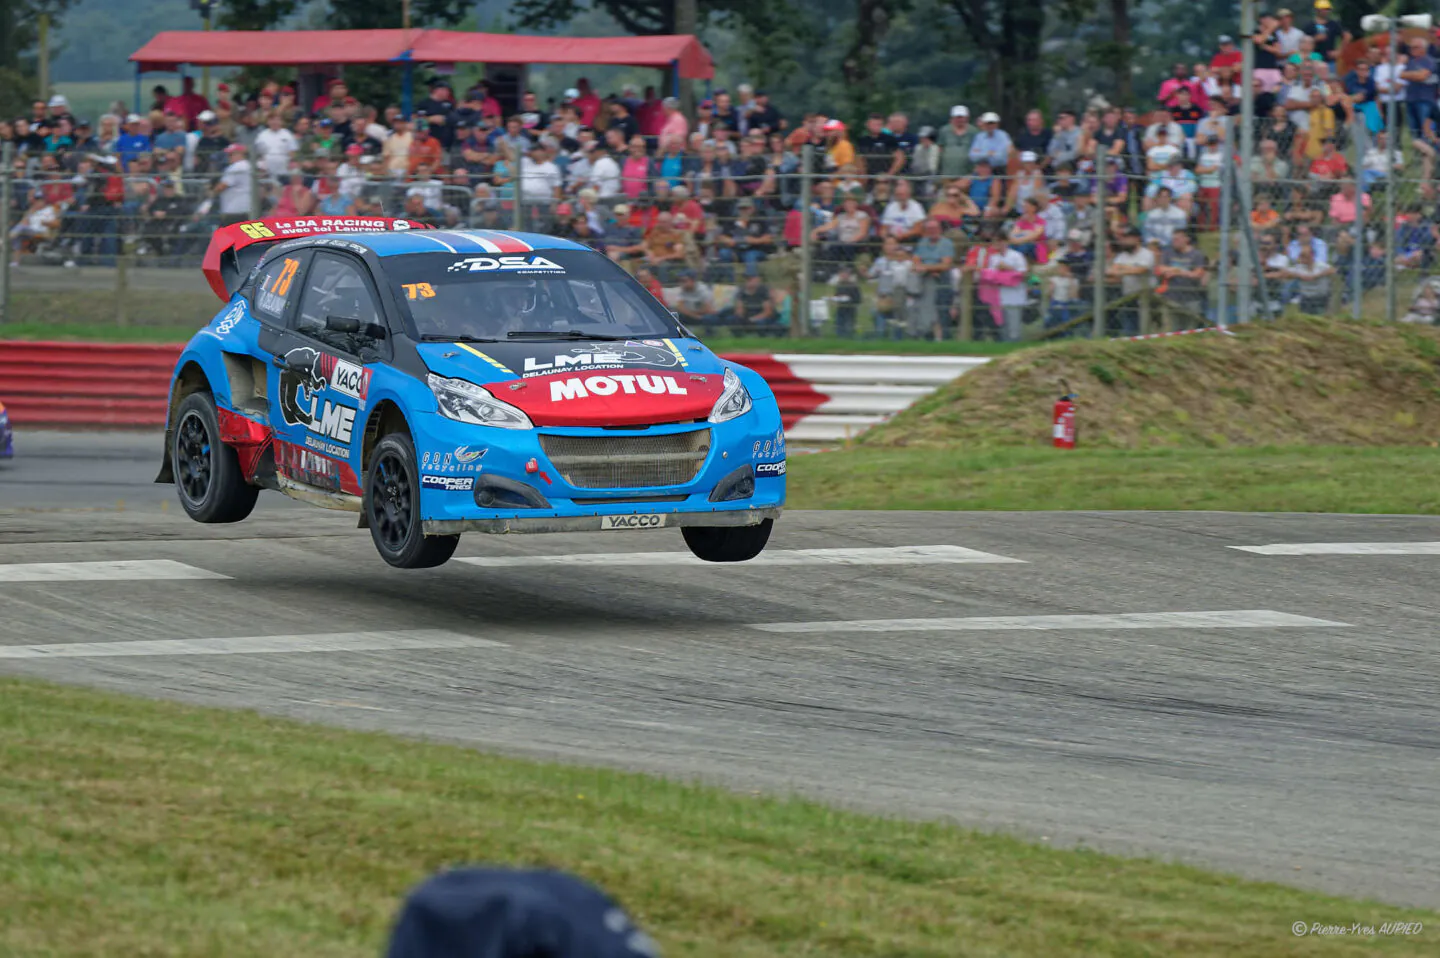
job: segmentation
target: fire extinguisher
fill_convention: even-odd
[[[1075,416],[1078,393],[1068,392],[1056,400],[1053,408],[1052,425],[1053,446],[1062,449],[1075,449],[1077,434]],[[1069,390],[1068,383],[1064,383],[1066,389]]]

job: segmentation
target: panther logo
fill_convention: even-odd
[[[296,347],[284,354],[284,365],[279,375],[280,404],[284,421],[290,425],[302,425],[309,429],[315,426],[316,394],[328,384],[322,372],[320,352],[310,347]],[[303,389],[305,401],[300,398]]]

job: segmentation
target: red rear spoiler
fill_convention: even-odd
[[[222,301],[228,300],[253,265],[254,259],[242,269],[238,253],[247,247],[301,237],[337,233],[363,233],[413,229],[429,229],[428,225],[415,221],[382,217],[330,216],[308,216],[302,217],[261,219],[233,224],[216,230],[204,256],[202,267],[209,284]]]

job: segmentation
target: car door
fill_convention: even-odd
[[[377,326],[383,329],[379,300],[368,267],[355,256],[328,250],[310,250],[307,262],[279,263],[267,297],[266,277],[257,285],[256,302],[278,309],[282,322],[262,333],[260,344],[270,355],[270,416],[275,439],[275,467],[282,478],[325,491],[358,494],[363,419],[373,367],[389,346],[373,336]],[[275,297],[285,297],[283,305]]]

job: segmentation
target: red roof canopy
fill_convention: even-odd
[[[541,37],[435,30],[393,29],[330,31],[163,31],[129,57],[143,71],[169,72],[184,64],[215,66],[266,65],[298,66],[411,61],[624,65],[666,68],[677,60],[683,79],[710,79],[713,75],[713,63],[706,48],[692,35],[596,38]]]

